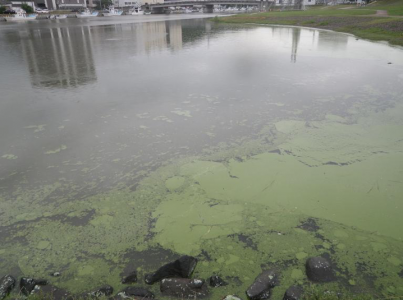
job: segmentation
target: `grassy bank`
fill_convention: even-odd
[[[359,7],[351,5],[329,6],[322,6],[310,7],[304,11],[275,11],[253,14],[245,14],[221,18],[218,19],[219,22],[232,23],[240,23],[263,24],[302,26],[333,30],[341,32],[351,33],[359,37],[371,40],[386,41],[392,44],[403,46],[403,1],[399,0],[382,0],[363,7]]]

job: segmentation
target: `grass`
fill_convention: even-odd
[[[384,0],[382,1],[378,1],[374,3],[367,6],[367,7],[371,9],[382,10],[386,10],[390,16],[403,16],[403,1],[401,0]]]
[[[245,14],[219,18],[215,19],[219,22],[244,24],[248,23],[253,24],[292,25],[328,29],[336,31],[350,33],[365,39],[380,41],[386,41],[394,45],[399,45],[403,46],[403,0],[380,0],[364,7],[358,7],[353,5],[321,6],[310,7],[304,11],[275,11],[251,14]],[[376,10],[386,10],[390,16],[376,16]]]

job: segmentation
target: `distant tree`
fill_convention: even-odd
[[[26,11],[27,14],[33,13],[34,11],[32,7],[25,3],[21,5],[21,8]]]
[[[3,14],[4,12],[7,8],[3,6],[0,6],[0,14]]]

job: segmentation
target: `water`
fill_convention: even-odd
[[[53,284],[77,293],[108,283],[119,290],[121,273],[137,267],[140,277],[181,254],[195,255],[200,259],[195,276],[205,278],[216,272],[227,278],[229,286],[212,291],[211,300],[229,293],[242,294],[262,268],[277,266],[282,272],[282,284],[274,290],[274,297],[280,297],[290,284],[308,284],[303,270],[306,257],[328,254],[337,268],[339,282],[322,285],[328,289],[403,296],[403,235],[402,231],[403,167],[403,52],[401,48],[359,40],[350,35],[300,28],[241,26],[218,24],[194,16],[188,21],[182,16],[144,16],[89,20],[71,19],[0,25],[0,238],[0,273],[48,278],[49,271],[62,271],[62,277],[50,279]]]

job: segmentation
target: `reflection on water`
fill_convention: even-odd
[[[299,42],[301,33],[301,29],[297,28],[293,30],[292,35],[292,48],[291,61],[295,63],[297,59],[297,55],[298,47]]]
[[[52,283],[79,292],[105,281],[120,289],[119,275],[130,257],[145,271],[158,265],[147,253],[182,253],[199,255],[198,273],[205,278],[220,269],[225,276],[242,276],[228,286],[228,292],[241,293],[260,269],[262,262],[277,263],[284,268],[284,282],[278,293],[283,293],[286,285],[306,283],[302,272],[305,257],[330,252],[336,262],[346,270],[343,283],[350,282],[349,274],[360,276],[357,284],[381,292],[393,286],[396,294],[403,293],[398,287],[401,263],[398,258],[403,252],[399,201],[403,196],[401,167],[403,138],[401,130],[403,57],[400,49],[357,40],[353,36],[304,28],[259,27],[217,24],[204,20],[166,20],[155,22],[116,23],[114,19],[89,21],[67,19],[63,22],[0,25],[0,92],[0,236],[4,242],[0,247],[0,270],[40,277],[59,269],[65,277]],[[315,235],[301,229],[300,221],[313,216],[322,230]],[[360,257],[360,269],[348,257]],[[364,270],[364,264],[372,266],[370,271]],[[211,299],[222,297],[215,291]],[[367,248],[362,254],[361,244]]]
[[[96,80],[96,75],[92,51],[92,44],[91,29],[83,27],[70,28],[51,28],[32,31],[28,31],[28,35],[24,35],[21,39],[21,45],[25,60],[29,69],[31,80],[33,87],[67,88],[71,88],[92,83]]]
[[[345,34],[341,34],[336,37],[335,37],[333,33],[329,31],[319,31],[318,34],[318,48],[320,49],[334,51],[342,51],[347,49],[347,47],[349,39],[352,40],[352,37]]]
[[[30,29],[19,31],[19,38],[14,37],[14,32],[6,32],[6,37],[14,44],[19,43],[26,64],[30,73],[32,85],[38,87],[71,88],[92,83],[97,80],[92,48],[102,44],[106,41],[119,43],[127,52],[119,54],[133,55],[155,51],[161,51],[168,48],[174,51],[181,50],[183,45],[183,23],[179,21],[164,22],[152,22],[132,24],[117,24],[108,26],[92,27],[66,27]],[[348,35],[339,35],[335,37],[333,33],[325,31],[319,31],[296,28],[288,28],[274,27],[267,30],[272,32],[271,36],[272,42],[291,43],[291,62],[296,63],[298,47],[302,31],[306,40],[312,39],[312,45],[316,44],[318,49],[330,50],[345,49],[348,41]],[[185,31],[192,31],[190,35],[185,35],[185,43],[207,37],[209,41],[211,29],[211,23],[195,20],[185,26]],[[105,50],[116,51],[112,46],[106,45]],[[215,28],[214,34],[220,29]]]

